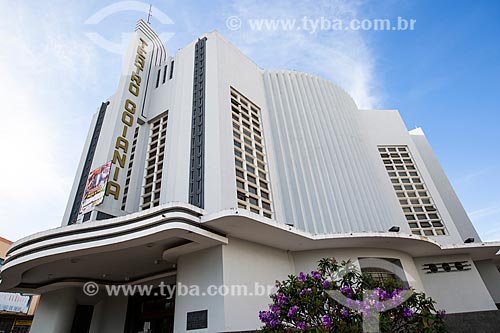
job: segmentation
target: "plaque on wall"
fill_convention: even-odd
[[[188,312],[187,315],[186,330],[189,330],[204,329],[208,328],[208,310],[199,310],[201,311]]]

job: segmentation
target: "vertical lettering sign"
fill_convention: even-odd
[[[132,135],[132,131],[130,129],[134,126],[135,115],[137,107],[136,102],[140,92],[141,83],[142,79],[141,78],[144,71],[148,43],[140,37],[139,39],[140,42],[137,48],[134,64],[134,70],[132,71],[130,81],[128,87],[128,91],[132,96],[126,99],[125,101],[121,118],[121,123],[123,126],[122,134],[117,137],[113,153],[112,162],[114,170],[112,172],[106,188],[106,196],[110,195],[116,200],[118,200],[120,195],[121,189],[118,179],[120,172],[124,170],[127,158],[129,146],[128,134]],[[136,100],[135,103],[132,99]]]

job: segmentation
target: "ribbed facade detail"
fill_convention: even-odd
[[[191,149],[189,203],[204,209],[204,184],[205,128],[205,87],[206,71],[205,67],[206,63],[206,37],[198,40],[195,46],[194,76],[193,81],[192,116],[191,141]],[[173,70],[174,63],[172,61],[171,70]]]
[[[358,110],[352,98],[339,87],[322,79],[308,74],[289,71],[265,71],[263,75],[268,102],[271,133],[274,155],[271,162],[276,163],[279,181],[273,182],[273,191],[275,199],[281,201],[282,222],[294,224],[297,228],[314,233],[326,233],[368,231],[387,231],[391,226],[401,224],[397,217],[387,207],[377,189],[382,187],[374,171],[375,163],[367,158],[369,154],[355,114]]]

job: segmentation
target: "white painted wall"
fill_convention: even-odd
[[[258,317],[259,311],[268,310],[268,304],[272,302],[267,291],[263,296],[255,287],[256,284],[265,287],[266,290],[277,290],[274,286],[276,280],[283,280],[294,271],[293,260],[286,251],[264,246],[234,238],[230,238],[228,245],[223,247],[224,269],[224,284],[229,287],[234,286],[246,286],[248,291],[260,295],[246,296],[231,295],[224,297],[224,306],[225,328],[226,332],[236,331],[253,330],[263,326]]]
[[[178,259],[177,266],[177,282],[186,286],[198,286],[201,292],[205,292],[210,285],[219,286],[223,284],[223,269],[222,246],[218,246],[212,248],[200,251],[187,255],[182,256]],[[186,332],[186,321],[188,312],[203,310],[208,310],[208,329],[204,329],[196,330],[196,333],[224,332],[224,300],[222,296],[211,296],[207,295],[193,296],[181,296],[177,293],[175,306],[174,333]]]
[[[363,133],[371,151],[377,151],[377,145],[407,145],[420,174],[426,185],[427,189],[433,200],[448,232],[448,235],[442,236],[429,236],[435,241],[442,244],[458,244],[463,243],[462,237],[458,231],[453,219],[448,210],[441,193],[438,189],[418,149],[407,130],[402,118],[397,110],[365,110],[357,112],[357,115],[363,129]],[[388,182],[384,181],[383,186],[388,187],[392,192],[393,198],[386,200],[386,204],[393,205],[396,195],[392,187]],[[384,166],[381,158],[378,156],[375,167],[385,172]],[[402,223],[407,223],[402,213],[400,217],[404,219]],[[386,173],[384,177],[389,178]]]
[[[478,311],[497,310],[496,306],[475,265],[469,256],[444,256],[440,257],[431,257],[415,258],[415,264],[425,288],[428,296],[432,297],[437,303],[436,308],[443,309],[450,313],[471,312]],[[427,274],[422,268],[424,264],[429,264],[433,263],[438,264],[445,262],[465,261],[466,260],[472,264],[471,270],[467,271],[437,273]]]
[[[169,114],[166,142],[165,157],[163,168],[163,173],[161,195],[160,203],[172,202],[174,201],[189,202],[189,180],[191,133],[192,109],[194,62],[194,49],[195,41],[186,47],[178,51],[173,59],[174,61],[174,67],[173,78],[157,89],[154,96],[154,101],[151,105],[152,112],[158,113],[168,110]],[[168,62],[169,70],[170,73],[171,62]]]
[[[475,261],[475,264],[478,271],[489,292],[495,303],[500,304],[500,273],[492,260],[482,260],[480,261]]]
[[[456,226],[462,240],[472,237],[474,238],[476,242],[480,242],[481,240],[459,199],[450,182],[433,151],[430,145],[422,131],[417,131],[417,133],[410,133],[411,138],[419,152],[428,171],[448,210],[453,222]]]
[[[66,288],[42,294],[30,331],[32,333],[70,333],[76,306],[75,295],[75,291],[71,288]]]

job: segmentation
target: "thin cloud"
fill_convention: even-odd
[[[500,238],[500,227],[498,227],[498,222],[493,225],[496,227],[491,226],[487,228],[484,228],[484,230],[479,230],[481,237],[483,241],[494,241],[498,242]]]
[[[491,166],[490,167],[484,168],[480,170],[468,173],[460,177],[453,181],[454,186],[461,185],[467,183],[468,183],[472,180],[476,179],[478,177],[490,172],[495,168]]]
[[[231,11],[226,12],[228,16],[235,15],[241,19],[243,24],[241,30],[227,34],[238,36],[237,46],[253,60],[267,69],[293,69],[313,73],[324,77],[342,86],[354,99],[360,108],[372,108],[378,106],[380,101],[376,91],[374,75],[375,67],[374,58],[367,43],[360,31],[339,31],[325,30],[312,33],[303,30],[285,31],[278,29],[274,31],[256,30],[251,30],[247,21],[254,19],[295,19],[298,25],[304,17],[315,20],[320,18],[337,19],[347,22],[351,19],[361,17],[362,1],[345,2],[341,1],[304,1],[291,5],[289,1],[259,2],[243,0],[234,3]]]
[[[500,215],[500,204],[496,204],[498,205],[495,205],[480,209],[468,213],[469,217],[477,221],[485,218],[497,215]]]
[[[0,183],[0,235],[9,239],[14,240],[35,232],[59,226],[72,181],[91,113],[94,108],[85,111],[85,96],[80,88],[91,85],[97,78],[97,70],[93,61],[95,54],[82,35],[72,31],[70,22],[65,22],[64,17],[53,20],[52,16],[61,13],[46,13],[41,15],[26,5],[17,3],[1,14],[0,39],[6,46],[0,54],[0,69],[3,85],[9,89],[0,89],[0,100],[2,100],[3,120],[0,124],[0,148],[5,159],[0,164],[2,179]],[[10,11],[16,15],[6,15]]]

